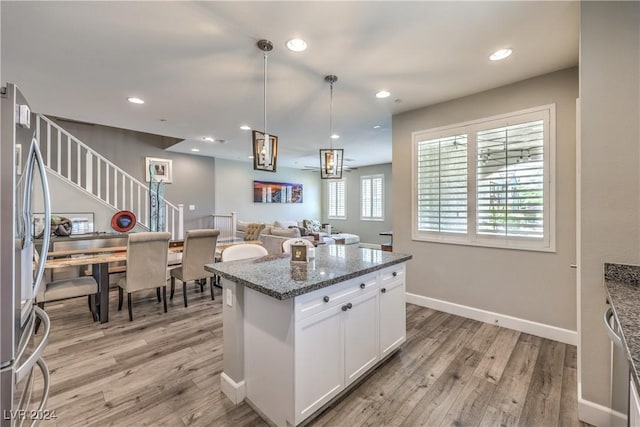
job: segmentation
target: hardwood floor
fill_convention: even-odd
[[[51,318],[52,330],[45,357],[51,372],[51,389],[47,409],[55,412],[57,420],[44,422],[42,426],[257,426],[266,425],[246,403],[236,407],[221,393],[219,375],[222,368],[222,333],[221,298],[218,293],[214,302],[190,286],[189,307],[184,309],[180,295],[170,303],[168,313],[164,314],[153,292],[136,296],[133,307],[134,321],[128,322],[126,309],[117,313],[117,294],[112,292],[110,322],[103,325],[93,323],[84,298],[49,304],[45,308]],[[342,400],[326,410],[310,424],[316,426],[365,426],[469,425],[578,426],[576,390],[576,351],[575,347],[417,306],[407,304],[407,341],[402,349]]]

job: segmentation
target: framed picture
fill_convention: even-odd
[[[291,245],[291,262],[308,262],[308,253],[306,244],[300,242],[299,244],[295,243]]]
[[[172,183],[172,160],[159,158],[145,157],[145,176],[146,182],[151,182],[151,178],[153,175],[153,181],[156,182]]]
[[[253,181],[253,199],[254,203],[303,203],[303,185],[301,184],[278,182]]]
[[[276,172],[277,155],[278,137],[274,135],[268,134],[268,138],[265,138],[265,134],[262,132],[254,130],[252,133],[253,141],[253,162],[254,170],[260,170],[272,172]]]
[[[15,149],[15,168],[17,176],[22,174],[22,148],[21,144],[16,144]]]

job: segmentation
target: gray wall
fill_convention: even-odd
[[[578,69],[572,68],[444,103],[393,116],[393,138],[394,250],[413,254],[414,260],[408,264],[407,292],[571,330],[576,330],[576,302],[575,271],[568,266],[576,261],[575,228],[575,103],[578,92]],[[549,253],[477,247],[417,241],[411,241],[411,221],[412,195],[411,166],[412,132],[487,117],[556,102],[557,124],[556,147],[556,222],[556,253]]]
[[[389,237],[378,235],[383,231],[388,231],[392,229],[393,207],[392,168],[391,163],[357,168],[350,172],[342,173],[346,183],[346,220],[334,219],[329,220],[327,216],[328,204],[328,186],[329,180],[323,180],[322,191],[322,223],[331,223],[333,230],[360,235],[360,241],[366,243],[380,244],[390,241]],[[384,174],[384,221],[360,221],[360,176]]]
[[[215,214],[224,214],[237,211],[238,220],[256,222],[271,223],[276,220],[290,220],[301,221],[305,219],[320,219],[320,182],[319,173],[290,168],[278,167],[276,173],[253,170],[252,163],[221,159],[217,158],[215,162]],[[276,203],[253,203],[253,180],[298,183],[303,184],[303,203],[280,204]]]
[[[579,380],[582,384],[582,398],[605,406],[609,406],[609,369],[610,343],[605,334],[602,317],[606,306],[603,282],[603,262],[639,263],[640,247],[640,2],[581,2],[580,79],[581,116],[580,121],[580,212],[581,216],[579,272],[581,276],[580,285],[580,327]]]
[[[174,205],[185,204],[185,230],[209,226],[209,216],[214,210],[214,159],[209,157],[189,155],[164,151],[165,138],[161,136],[98,125],[56,120],[57,123],[83,142],[142,182],[145,182],[145,157],[155,157],[171,159],[173,163],[173,183],[165,185],[165,198]],[[195,211],[189,211],[189,205],[195,205]],[[112,231],[108,229],[99,231]]]

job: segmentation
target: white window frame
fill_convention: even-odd
[[[385,200],[384,198],[385,194],[384,187],[385,185],[384,174],[376,174],[372,175],[360,176],[360,219],[366,221],[384,221],[384,208]],[[381,188],[381,192],[380,196],[381,202],[381,216],[373,216],[373,185],[371,185],[372,192],[371,203],[371,207],[370,205],[372,216],[365,216],[363,210],[363,200],[362,185],[363,181],[368,180],[372,181],[380,179],[382,183]]]
[[[327,188],[327,218],[330,219],[346,220],[347,216],[347,209],[346,202],[347,198],[346,196],[347,190],[346,179],[341,179],[339,180],[332,180],[328,181]],[[331,203],[332,191],[335,191],[336,193],[333,197],[336,197],[336,207],[340,205],[337,201],[338,194],[337,194],[337,187],[338,183],[342,183],[344,187],[344,199],[342,200],[342,204],[344,208],[344,216],[337,215],[337,211],[333,216],[331,210]],[[335,184],[336,186],[335,190],[332,190],[332,184]]]
[[[412,240],[500,248],[550,252],[556,252],[556,118],[555,103],[486,118],[412,133]],[[490,236],[476,233],[476,196],[477,153],[476,133],[482,130],[528,122],[543,119],[544,132],[543,171],[544,181],[543,238],[535,238],[504,236]],[[467,185],[468,215],[467,234],[451,235],[450,233],[432,232],[418,230],[417,178],[418,142],[467,133],[468,143],[468,178]]]

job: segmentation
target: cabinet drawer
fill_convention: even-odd
[[[380,282],[381,286],[388,286],[390,283],[400,281],[405,282],[405,263],[399,265],[386,268],[380,271]]]
[[[328,309],[338,304],[344,303],[351,299],[371,290],[378,288],[377,277],[376,273],[371,273],[341,283],[324,288],[299,296],[295,298],[295,322],[326,309]]]

